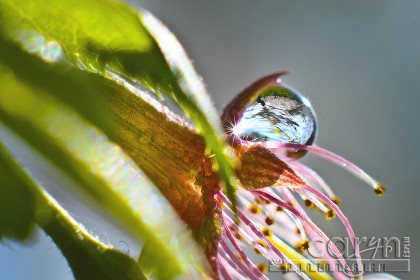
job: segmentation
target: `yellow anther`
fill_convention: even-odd
[[[282,263],[279,268],[280,268],[280,270],[284,273],[286,273],[290,271],[290,265],[285,263]]]
[[[269,226],[274,224],[274,219],[268,216],[267,216],[265,220],[266,224],[269,225]]]
[[[266,236],[271,236],[272,234],[271,230],[267,229],[269,228],[264,228],[260,231]]]
[[[295,248],[298,252],[302,253],[309,249],[310,245],[310,243],[308,239],[304,239],[306,240],[299,241],[296,245]]]
[[[377,184],[375,187],[374,191],[377,196],[383,196],[385,194],[386,188],[381,184]]]
[[[271,202],[271,201],[262,197],[261,196],[261,200],[266,204],[270,204]]]
[[[262,240],[258,240],[257,243],[258,244],[263,247],[266,248],[267,248],[267,247],[266,243]]]
[[[241,234],[237,232],[234,232],[234,235],[236,239],[241,240],[243,239],[241,238],[243,238]]]
[[[268,268],[267,264],[263,263],[259,263],[257,266],[258,269],[264,274],[268,272]]]
[[[341,202],[340,198],[336,196],[334,196],[331,200],[337,205],[339,205]]]
[[[249,209],[250,213],[255,214],[259,214],[261,213],[261,209],[257,206],[253,204],[251,205],[250,205]]]
[[[335,218],[336,214],[332,209],[329,209],[326,213],[326,218],[327,220],[331,220]]]
[[[305,199],[305,206],[308,208],[314,208],[315,206],[313,202],[307,199]]]
[[[237,253],[235,253],[235,255],[243,264],[244,262],[241,256]]]

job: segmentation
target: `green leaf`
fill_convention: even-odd
[[[42,213],[43,218],[39,219],[39,224],[44,230],[53,240],[66,258],[77,280],[104,279],[115,280],[119,279],[138,280],[147,279],[135,260],[129,256],[115,249],[111,246],[105,245],[91,235],[80,225],[75,221],[49,196],[45,192],[41,192],[38,208],[38,212]],[[44,219],[47,214],[50,219]]]
[[[235,195],[236,187],[240,185],[240,181],[236,177],[233,168],[237,163],[236,159],[232,150],[225,143],[225,137],[220,126],[220,119],[203,83],[201,78],[196,72],[191,62],[182,46],[173,34],[156,18],[150,13],[143,11],[142,20],[144,24],[157,43],[159,50],[153,50],[163,55],[169,67],[169,71],[165,71],[170,75],[174,81],[169,84],[169,87],[165,88],[165,85],[159,84],[162,88],[166,89],[170,95],[181,107],[187,115],[193,120],[196,127],[205,140],[208,148],[214,156],[214,167],[218,172],[222,183],[225,187],[228,197],[232,202],[234,212],[236,212],[236,199]]]
[[[50,1],[46,2],[42,0],[0,0],[0,8],[4,21],[5,29],[9,31],[10,36],[17,37],[20,31],[33,30],[45,37],[47,41],[53,40],[60,44],[68,60],[90,71],[99,72],[105,75],[109,74],[108,69],[115,71],[151,89],[158,94],[166,94],[175,100],[192,120],[206,141],[209,151],[214,154],[214,164],[226,189],[228,197],[235,203],[235,185],[239,185],[232,168],[235,163],[233,154],[224,142],[220,121],[204,86],[179,42],[159,21],[146,11],[138,12],[123,3],[112,0],[93,0],[89,1],[67,0]],[[27,45],[27,41],[22,44]]]
[[[57,202],[39,187],[14,160],[0,141],[0,195],[1,204],[0,223],[2,232],[13,232],[12,237],[27,237],[29,230],[36,221],[53,240],[66,258],[76,279],[123,279],[136,280],[147,279],[134,259],[110,246],[104,244],[92,236],[79,224],[70,217],[65,210],[60,207]]]
[[[35,210],[34,185],[25,173],[20,170],[20,169],[13,159],[7,152],[1,141],[0,143],[0,240],[4,237],[12,238],[22,240],[28,237],[32,231],[34,223]]]
[[[42,98],[42,94],[48,94],[53,93],[53,96],[61,100],[75,109],[84,117],[110,135],[108,111],[106,109],[103,93],[105,90],[103,83],[103,79],[93,74],[84,72],[64,63],[54,64],[48,64],[40,58],[23,51],[18,45],[7,40],[4,36],[0,36],[0,62],[6,66],[21,80],[30,86],[42,89],[40,98]]]
[[[17,79],[9,68],[0,65],[0,83],[2,87],[0,94],[0,119],[3,123],[27,142],[61,170],[65,174],[76,182],[79,187],[111,214],[128,229],[142,242],[150,242],[155,249],[149,256],[158,268],[158,279],[169,279],[196,269],[205,273],[202,257],[190,235],[170,205],[160,193],[147,179],[133,162],[123,153],[119,147],[108,140],[106,136],[79,116],[72,109],[51,98],[57,93],[53,90],[46,87],[38,88],[25,83],[25,79],[21,80]],[[68,87],[67,81],[63,75],[61,87]],[[58,72],[59,65],[55,65],[52,71]],[[164,217],[160,217],[155,213],[165,213]],[[48,76],[48,70],[45,76],[39,78],[45,80]],[[177,241],[177,244],[170,243],[171,238]],[[29,72],[32,64],[27,64]]]

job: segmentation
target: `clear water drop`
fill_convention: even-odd
[[[283,83],[280,79],[273,80],[275,81],[252,95],[257,98],[244,110],[241,119],[232,128],[232,132],[235,136],[247,141],[259,142],[274,141],[285,143],[292,143],[306,145],[312,144],[315,140],[317,123],[315,114],[309,100],[297,91],[289,86]]]
[[[59,61],[63,55],[63,51],[61,46],[58,42],[54,41],[49,41],[42,35],[33,30],[22,29],[17,32],[15,38],[19,42],[20,42],[23,48],[30,53],[39,55],[43,59],[47,62],[50,63]]]
[[[40,52],[46,40],[45,37],[32,30],[28,30],[22,29],[24,30],[21,30],[17,33],[16,38],[19,42],[21,42],[23,48],[30,53],[36,54]]]
[[[51,41],[44,44],[41,49],[40,52],[41,57],[47,62],[55,62],[61,59],[63,53],[61,45],[54,41]]]

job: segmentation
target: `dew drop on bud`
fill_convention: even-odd
[[[231,129],[235,136],[247,141],[258,142],[274,141],[277,142],[309,145],[313,143],[315,138],[317,125],[315,114],[309,101],[297,91],[284,83],[280,79],[277,79],[261,88],[256,89],[258,92],[252,94],[254,100],[249,102],[247,107],[243,111],[241,118]],[[296,158],[303,155],[305,151],[295,151],[286,155]]]

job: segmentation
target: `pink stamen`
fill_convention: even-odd
[[[268,258],[272,258],[274,255],[261,245],[256,242],[255,240],[259,239],[258,238],[257,236],[254,237],[255,234],[251,233],[253,234],[243,234],[242,236],[246,242],[243,242],[247,245],[254,248],[254,249],[258,249],[261,253],[263,255]],[[224,218],[229,224],[233,229],[241,233],[241,235],[244,231],[243,227],[239,228],[229,216],[225,215]]]
[[[242,259],[245,261],[245,265],[241,260],[241,259],[237,257],[223,240],[221,240],[220,243],[221,248],[224,250],[237,267],[239,267],[243,274],[247,276],[252,280],[257,280],[260,278],[259,277],[251,268],[246,265],[247,263],[244,258]],[[238,252],[241,258],[242,258],[242,255]]]
[[[275,190],[280,193],[285,197],[287,201],[291,201],[294,205],[297,210],[308,219],[312,221],[306,212],[304,208],[302,208],[292,194],[289,189],[283,188],[272,188],[273,191],[270,193],[275,196],[276,196]],[[316,242],[314,244],[315,246],[318,250],[320,252],[324,255],[328,255],[328,251],[326,247],[322,246]],[[304,226],[310,238],[313,239],[317,237],[316,232],[311,229],[310,227],[306,226]],[[344,274],[339,272],[339,271],[334,270],[333,273],[336,279],[347,279],[347,278]],[[335,263],[335,259],[330,258],[326,258],[327,261],[333,268]],[[344,257],[340,254],[340,256]]]
[[[232,269],[229,270],[234,270],[230,266],[225,264],[226,260],[223,260],[223,259],[219,257],[218,260],[218,266],[219,270],[222,275],[222,277],[226,280],[233,280],[230,276],[226,269],[227,269],[228,267]]]
[[[324,242],[328,243],[329,239],[323,231],[317,226],[313,222],[313,221],[308,218],[306,213],[303,214],[302,212],[288,204],[282,201],[271,194],[263,190],[255,190],[251,192],[256,193],[265,198],[275,203],[289,211],[298,217],[302,221],[304,225],[309,226],[317,234],[324,240]],[[341,264],[348,269],[350,274],[352,275],[348,265],[346,261],[334,243],[330,243],[332,251],[337,257]]]
[[[289,191],[287,188],[278,188],[275,190],[277,190],[279,195],[278,199],[280,199],[280,197],[284,197],[286,201],[290,202],[291,203],[295,206],[300,206],[293,196]],[[299,221],[296,224],[301,234],[302,239],[305,239],[306,237],[306,231],[301,221],[298,219],[292,216],[291,216],[295,222]],[[273,192],[271,192],[271,195],[276,196],[276,195],[273,190]]]
[[[232,244],[235,249],[245,263],[255,274],[260,279],[264,279],[268,280],[268,279],[252,262],[247,256],[245,253],[236,241],[235,238],[230,230],[224,222],[224,227],[226,235],[229,240]]]
[[[345,215],[344,215],[339,207],[325,195],[319,191],[310,186],[306,186],[308,187],[302,188],[303,192],[308,191],[316,196],[333,209],[342,222],[349,236],[355,250],[357,261],[358,268],[362,270],[360,272],[364,273],[363,272],[363,267],[361,259],[359,245],[356,241],[356,237],[350,223]]]
[[[318,187],[323,191],[331,198],[335,198],[336,196],[332,190],[327,183],[323,180],[321,176],[319,176],[317,172],[303,164],[297,161],[293,161],[288,163],[291,166],[301,174],[304,178],[308,180],[310,184],[308,185],[316,186]]]
[[[306,150],[311,152],[347,170],[363,181],[370,185],[375,189],[381,184],[377,181],[360,168],[353,163],[338,155],[334,153],[314,145],[304,145],[288,143],[274,142],[262,142],[261,145],[267,148],[276,153],[276,149],[280,151],[285,149],[302,150]]]
[[[268,238],[258,230],[252,222],[238,209],[237,214],[238,218],[247,226],[253,231],[253,233],[257,235],[257,237],[264,241],[266,244],[277,256],[280,259],[287,262],[294,271],[304,279],[309,280],[311,279],[306,275],[306,274],[299,270],[295,264],[290,260],[268,240]],[[231,212],[230,206],[231,208],[231,203],[223,193],[219,192],[217,195],[223,202],[228,208]],[[228,215],[223,211],[222,211],[224,215]]]
[[[274,209],[270,210],[269,207],[271,205],[267,205],[263,202],[257,207],[261,207],[265,213],[275,218],[276,222],[282,226],[281,228],[282,234],[279,233],[279,236],[289,237],[289,240],[292,236],[294,240],[300,236],[296,234],[296,226],[299,230],[303,229],[300,235],[303,240],[305,237],[304,229],[295,224],[297,222],[301,223],[293,217],[289,212],[278,212]],[[249,203],[244,206],[249,206],[253,204],[252,200],[256,197],[254,194],[248,191],[240,191],[238,197],[239,199],[243,199],[245,201],[244,204]],[[262,224],[266,223],[264,220],[265,216],[260,214],[254,214],[256,220]],[[283,217],[278,217],[280,213]],[[273,231],[277,231],[274,228]]]

